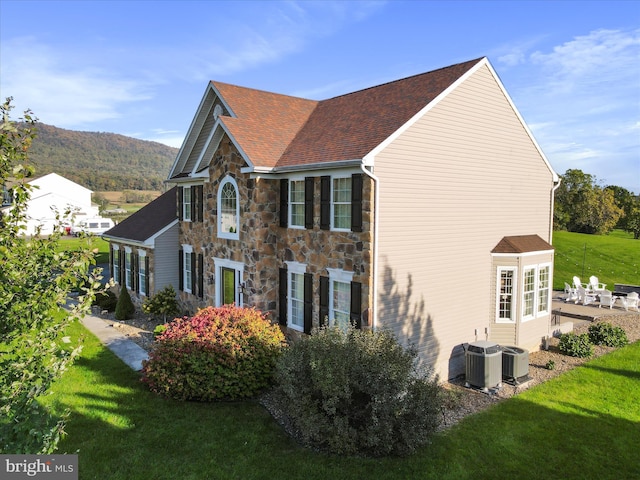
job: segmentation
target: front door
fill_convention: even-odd
[[[221,287],[221,295],[220,297],[222,301],[221,304],[224,305],[232,304],[236,303],[236,272],[234,269],[223,267],[221,269],[222,278]]]

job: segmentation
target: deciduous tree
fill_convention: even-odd
[[[94,295],[94,290],[100,286],[99,278],[89,273],[89,267],[94,261],[89,237],[86,247],[72,252],[60,252],[59,244],[61,228],[55,229],[56,233],[47,237],[40,236],[26,237],[24,231],[26,205],[31,193],[31,187],[28,182],[35,172],[29,161],[29,147],[36,134],[35,121],[30,112],[25,112],[25,123],[19,126],[10,119],[11,97],[1,105],[0,134],[0,186],[10,186],[13,203],[1,216],[0,220],[0,453],[50,453],[54,451],[63,431],[65,417],[55,417],[36,401],[46,392],[79,352],[79,346],[63,347],[60,338],[65,328],[87,310]],[[76,305],[68,311],[67,302],[72,289],[81,292]],[[60,214],[60,227],[65,215]]]

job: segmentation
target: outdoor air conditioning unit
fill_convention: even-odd
[[[465,349],[466,365],[466,387],[472,386],[481,389],[486,392],[491,388],[500,387],[502,380],[502,351],[500,345],[487,341],[479,341],[468,344]]]
[[[502,347],[502,378],[509,383],[518,384],[528,379],[529,368],[528,351],[525,349],[513,346]]]

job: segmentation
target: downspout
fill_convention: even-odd
[[[377,303],[378,279],[377,275],[378,255],[378,236],[379,214],[379,178],[366,168],[364,164],[361,164],[361,168],[364,174],[368,176],[373,181],[374,187],[374,224],[372,244],[373,244],[372,261],[371,276],[372,274],[372,290],[371,294],[372,298],[371,327],[373,331],[375,331],[377,322]]]

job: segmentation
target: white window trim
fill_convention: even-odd
[[[223,238],[228,239],[239,240],[240,218],[240,206],[239,189],[237,183],[234,178],[230,176],[226,176],[220,183],[217,194],[217,233],[218,238]],[[235,232],[225,232],[221,230],[222,218],[221,212],[222,210],[222,192],[223,188],[227,183],[231,183],[235,190],[236,196],[236,221]]]
[[[226,268],[235,270],[238,281],[238,285],[236,285],[235,298],[235,304],[240,307],[244,306],[243,300],[243,296],[240,292],[238,286],[244,282],[243,278],[243,274],[245,266],[244,263],[220,258],[213,257],[215,273],[215,306],[218,307],[222,305],[221,291],[220,287],[222,280],[222,269]]]
[[[138,250],[139,260],[138,282],[139,284],[139,294],[142,296],[147,296],[149,292],[146,292],[146,276],[149,274],[146,270],[145,259],[148,253],[144,250],[140,249]],[[141,274],[144,270],[144,275]]]
[[[125,287],[130,290],[132,289],[131,282],[131,272],[133,268],[132,249],[131,247],[126,246],[124,247],[125,253],[124,265],[125,271]],[[128,262],[128,268],[126,267]]]
[[[183,291],[187,293],[193,293],[191,286],[192,282],[187,280],[187,257],[189,260],[190,269],[189,271],[192,277],[194,273],[192,268],[194,267],[191,263],[191,255],[193,252],[193,245],[186,245],[182,244],[183,256]]]
[[[292,311],[292,301],[293,299],[291,290],[292,286],[291,275],[293,274],[304,275],[306,272],[306,265],[298,262],[288,261],[284,263],[287,265],[287,308],[288,328],[298,331],[303,332],[304,330],[304,320],[302,325],[296,325],[290,320],[293,318]]]
[[[353,280],[354,272],[352,272],[336,269],[327,268],[329,275],[329,322],[330,326],[334,326],[335,319],[334,292],[334,282],[344,283],[350,285]]]
[[[186,185],[182,187],[183,189],[183,206],[182,204],[183,212],[183,221],[191,222],[193,217],[192,206],[192,199],[191,197],[193,192],[191,186]],[[187,190],[189,193],[189,201],[186,200]],[[187,209],[189,214],[187,216]]]
[[[351,175],[345,175],[337,174],[331,176],[330,189],[330,229],[334,231],[345,232],[351,232],[351,225],[347,228],[340,228],[336,227],[334,222],[335,218],[335,213],[334,190],[334,180],[341,179],[348,179],[350,185],[350,189],[354,188],[351,182],[352,178]],[[349,199],[349,203],[351,204],[351,209],[354,206],[351,203],[351,199]]]
[[[289,228],[296,229],[305,229],[304,218],[304,211],[306,200],[307,199],[303,199],[303,221],[302,225],[293,225],[293,204],[291,199],[292,191],[291,186],[292,182],[297,182],[301,181],[303,185],[303,195],[305,195],[305,177],[292,177],[288,179],[289,183],[288,194],[288,224]]]
[[[509,324],[515,324],[517,319],[518,290],[517,285],[518,276],[517,267],[513,266],[497,266],[496,287],[496,310],[495,315],[496,323]],[[512,284],[511,301],[512,305],[511,312],[511,319],[500,318],[500,285],[501,273],[504,271],[510,271],[513,273],[512,278]]]

